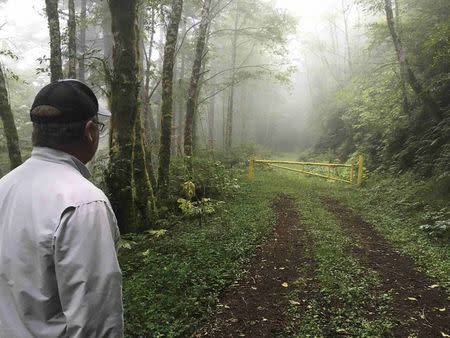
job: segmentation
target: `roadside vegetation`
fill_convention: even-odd
[[[295,198],[302,223],[311,239],[307,254],[311,260],[311,266],[299,266],[299,278],[289,286],[289,306],[282,335],[295,337],[322,336],[348,333],[364,337],[388,335],[398,323],[392,316],[392,294],[380,288],[380,276],[351,253],[362,247],[342,229],[334,215],[323,204],[321,197],[331,196],[352,209],[370,223],[398,250],[413,258],[419,268],[433,278],[437,284],[450,290],[450,245],[442,237],[432,235],[419,226],[430,210],[439,210],[446,199],[437,193],[430,195],[430,203],[424,203],[418,192],[426,185],[394,184],[388,179],[373,175],[362,188],[259,167],[256,167],[256,179],[250,182],[246,176],[246,169],[243,163],[232,169],[221,172],[227,177],[217,177],[217,171],[207,171],[222,165],[221,161],[198,161],[203,170],[198,172],[206,183],[203,189],[219,192],[210,201],[211,209],[202,209],[195,213],[183,212],[182,203],[159,229],[139,234],[130,234],[123,237],[120,252],[120,259],[124,275],[124,295],[126,314],[126,332],[128,337],[144,336],[151,332],[157,336],[185,337],[200,329],[210,321],[217,309],[220,293],[246,273],[248,263],[257,248],[271,235],[275,216],[269,205],[280,191]],[[423,203],[422,213],[415,208],[399,209],[399,205],[407,203],[399,196],[411,203]],[[385,197],[379,206],[373,201]],[[234,182],[232,187],[226,185],[228,181]]]

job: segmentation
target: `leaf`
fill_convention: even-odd
[[[417,299],[413,297],[408,297],[407,299],[411,301],[417,301]]]
[[[434,288],[438,288],[440,286],[436,284],[432,284],[434,285],[429,286],[429,288],[434,289]]]
[[[142,252],[142,255],[146,257],[149,256],[150,252],[150,251],[148,248],[146,251]]]
[[[157,238],[164,236],[168,231],[169,230],[163,229],[160,229],[156,230],[151,230],[145,231],[151,235],[156,237]]]
[[[288,284],[289,283],[285,282],[283,284],[282,282],[282,286],[285,288],[288,288]]]
[[[293,300],[289,300],[289,303],[292,305],[299,305],[302,303]]]

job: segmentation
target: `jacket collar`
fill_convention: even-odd
[[[89,179],[91,176],[91,174],[87,167],[79,160],[73,156],[69,154],[62,151],[50,148],[44,147],[34,147],[31,154],[31,158],[46,161],[57,163],[65,164],[70,166],[74,168],[82,174],[85,178]]]

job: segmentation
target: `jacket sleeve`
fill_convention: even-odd
[[[55,271],[61,305],[67,322],[67,336],[72,338],[105,337],[112,338],[123,337],[122,279],[117,257],[115,245],[118,239],[118,231],[116,219],[109,205],[103,201],[95,201],[67,210],[63,215],[60,223],[54,235],[54,251]]]

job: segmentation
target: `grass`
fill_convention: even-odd
[[[320,203],[319,196],[331,195],[361,215],[402,252],[411,256],[421,268],[449,289],[450,263],[450,244],[430,238],[417,227],[425,210],[440,208],[447,200],[439,198],[424,200],[419,188],[405,181],[380,178],[361,188],[274,170],[256,168],[256,179],[252,183],[244,180],[238,193],[228,201],[220,212],[199,225],[197,221],[185,221],[173,226],[164,236],[136,235],[127,238],[134,242],[130,249],[122,250],[120,260],[124,275],[124,300],[127,337],[151,336],[158,337],[186,337],[206,323],[215,310],[219,293],[241,275],[253,251],[272,231],[274,218],[270,205],[272,198],[279,192],[288,193],[296,199],[303,223],[312,241],[309,253],[315,264],[310,281],[299,278],[288,299],[297,301],[289,307],[289,318],[283,337],[316,337],[349,334],[364,337],[386,336],[393,325],[390,313],[391,295],[377,291],[380,280],[376,272],[364,268],[350,252],[359,243],[344,233],[334,217]],[[304,294],[298,291],[308,283],[310,295],[303,299]],[[304,267],[298,267],[301,274]]]
[[[417,181],[413,176],[406,176],[398,178],[390,178],[374,175],[364,187],[357,189],[346,186],[336,186],[328,192],[344,204],[354,210],[370,223],[388,240],[403,253],[412,257],[420,269],[435,279],[450,292],[450,243],[447,239],[432,238],[418,227],[424,223],[423,217],[427,213],[439,210],[449,205],[449,198],[430,187],[430,182]]]
[[[390,295],[377,292],[379,281],[377,274],[361,266],[357,259],[350,255],[351,248],[357,244],[341,230],[333,215],[323,208],[318,197],[329,189],[329,183],[314,179],[300,178],[296,175],[289,174],[281,176],[277,173],[259,175],[261,183],[270,180],[277,182],[278,189],[288,192],[296,198],[302,221],[312,239],[311,254],[316,264],[314,280],[308,282],[315,284],[307,299],[296,298],[300,295],[294,290],[289,299],[304,305],[300,307],[296,305],[290,307],[289,312],[291,319],[286,329],[284,336],[304,337],[314,337],[335,336],[341,334],[349,334],[361,337],[370,337],[381,336],[387,333],[393,325],[388,314]],[[303,288],[304,281],[300,280],[296,284]]]
[[[255,246],[261,243],[270,232],[273,226],[273,214],[269,206],[271,195],[264,186],[244,183],[241,190],[216,217],[210,219],[199,226],[197,221],[187,221],[170,229],[166,235],[156,239],[145,236],[133,236],[127,238],[136,242],[130,249],[121,251],[120,258],[124,276],[124,287],[123,285],[126,331],[126,337],[148,336],[152,334],[156,337],[186,337],[205,322],[214,310],[219,292],[234,281],[243,270],[244,265]]]

